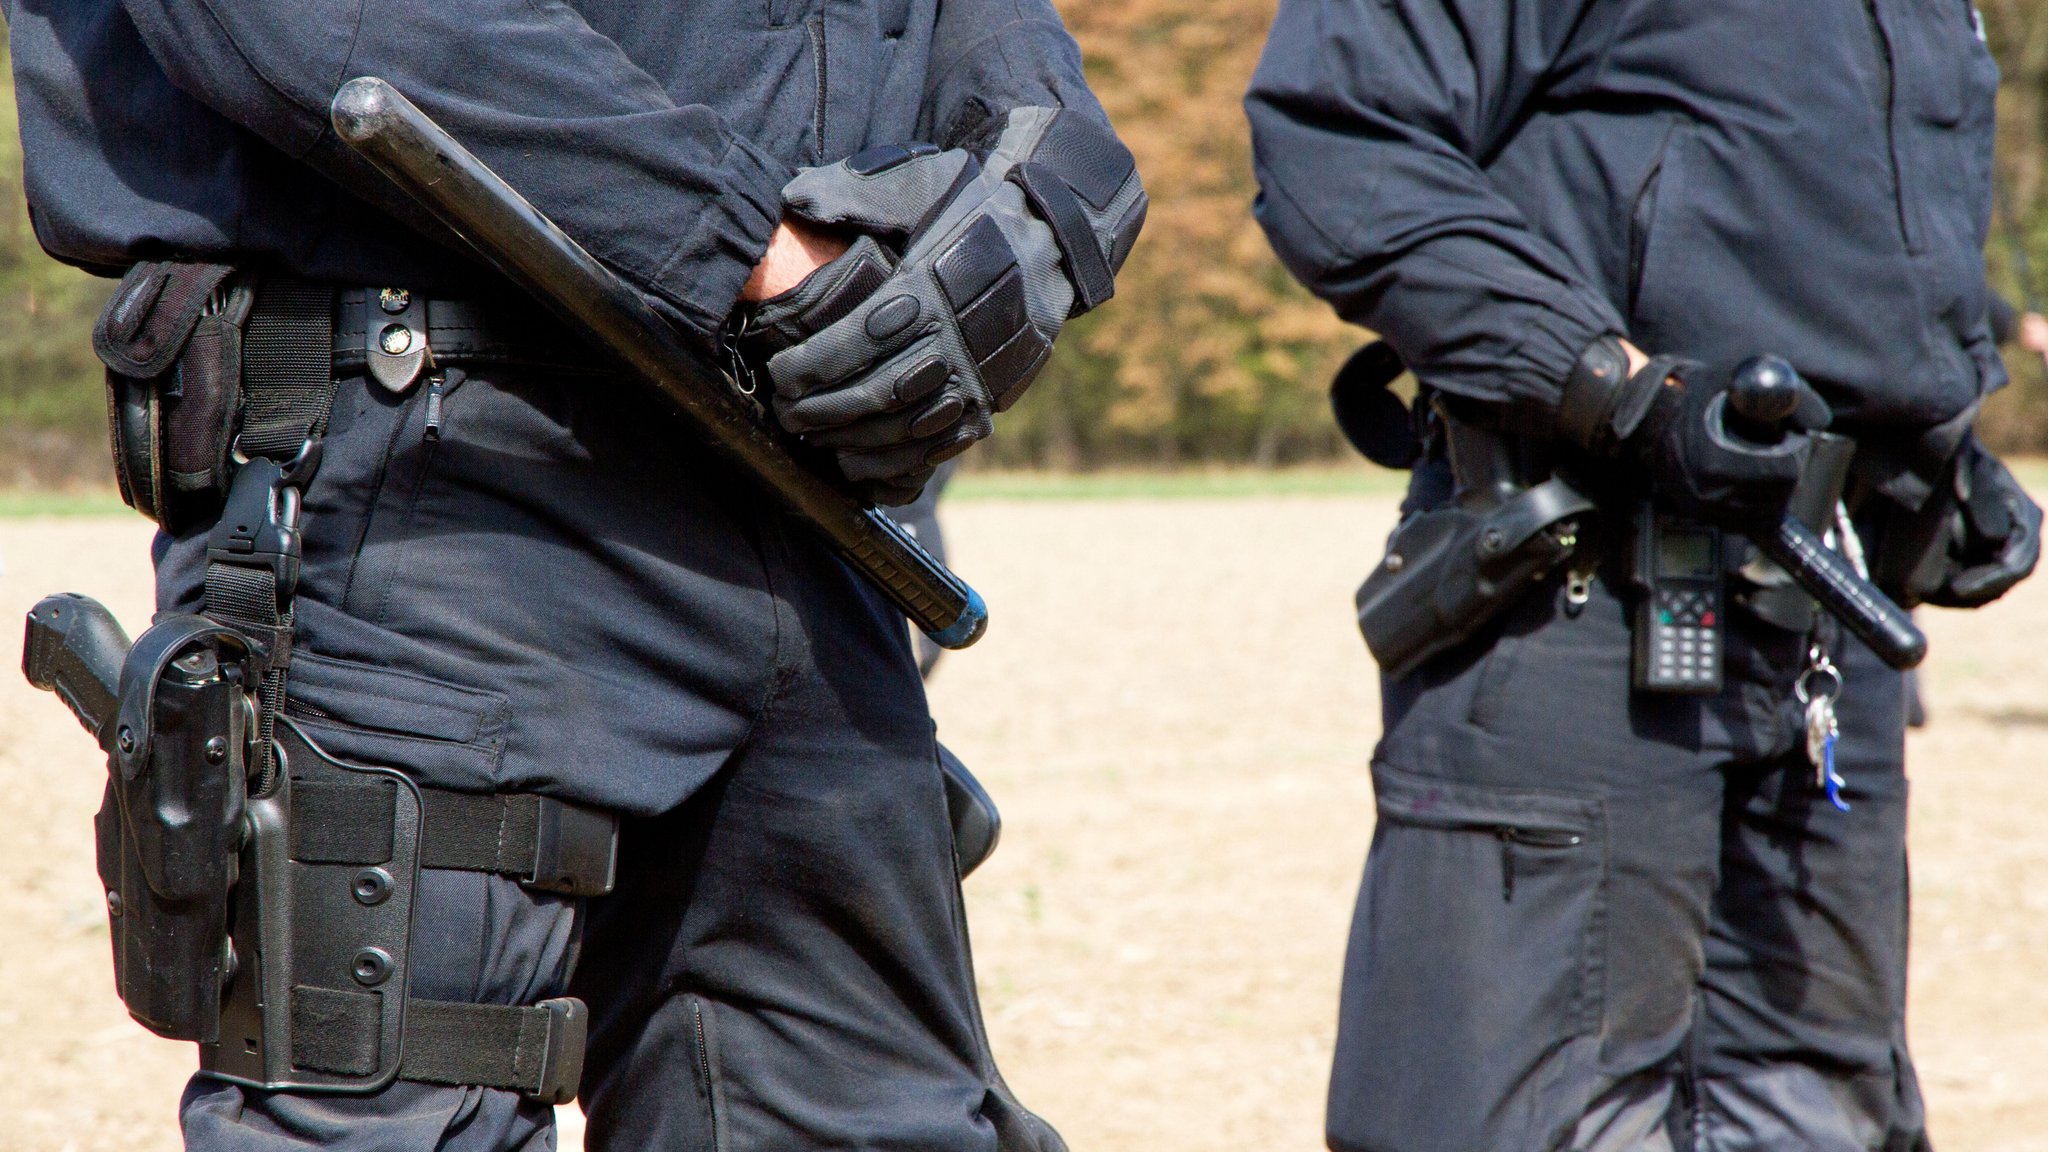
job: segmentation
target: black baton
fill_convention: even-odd
[[[1910,616],[1867,580],[1858,575],[1840,555],[1826,547],[1823,541],[1803,524],[1789,516],[1781,521],[1775,533],[1751,538],[1759,551],[1793,578],[1810,596],[1861,640],[1890,667],[1903,671],[1917,666],[1927,653],[1927,640]]]
[[[1794,579],[1810,595],[1889,666],[1902,671],[1917,666],[1927,653],[1927,640],[1910,616],[1867,580],[1794,516],[1787,514],[1772,532],[1759,532],[1750,538],[1760,552]],[[1774,356],[1758,356],[1737,367],[1726,400],[1739,426],[1731,430],[1747,439],[1769,444],[1780,440],[1783,423],[1791,417],[1799,404],[1798,375],[1791,365]]]
[[[888,516],[861,503],[799,461],[781,435],[754,418],[720,369],[681,338],[632,287],[587,252],[390,84],[370,76],[343,84],[331,105],[331,122],[342,139],[470,244],[486,260],[619,361],[626,370],[667,397],[700,429],[714,449],[772,493],[789,512],[815,529],[829,546],[944,648],[965,648],[986,630],[987,609],[977,593],[932,557]]]

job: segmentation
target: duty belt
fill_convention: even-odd
[[[426,297],[401,288],[340,288],[334,303],[333,368],[339,375],[366,370],[393,391],[404,391],[429,359],[436,365],[517,365],[586,373],[602,366],[587,346],[576,341],[543,312],[529,304],[503,299]]]
[[[560,372],[604,371],[601,360],[533,306],[505,299],[427,297],[401,287],[352,287],[269,276],[258,283],[243,340],[243,403],[239,445],[244,454],[287,457],[324,429],[338,378],[364,371],[391,392],[405,393],[432,367],[488,365],[542,368]]]

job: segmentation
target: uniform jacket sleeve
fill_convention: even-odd
[[[931,69],[919,122],[922,138],[945,147],[972,145],[987,127],[999,125],[1004,113],[1019,107],[1065,108],[1089,115],[1108,127],[1108,118],[1085,82],[1079,48],[1049,0],[941,0],[931,46]]]
[[[780,216],[780,189],[793,172],[736,134],[707,106],[678,104],[614,44],[558,0],[122,0],[152,53],[175,84],[291,156],[313,166],[357,194],[416,224],[423,215],[337,139],[328,125],[328,104],[342,82],[371,74],[392,82],[591,252],[626,276],[702,338],[718,330]]]
[[[1625,331],[1614,306],[1588,287],[1561,251],[1532,232],[1520,210],[1492,186],[1482,164],[1539,98],[1594,0],[1283,0],[1247,99],[1260,192],[1254,212],[1289,270],[1345,317],[1383,335],[1423,380],[1440,389],[1486,403],[1507,428],[1534,433],[1548,432],[1561,383],[1583,349],[1601,334]]]

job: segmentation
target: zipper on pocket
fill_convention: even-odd
[[[816,91],[813,126],[816,154],[821,163],[824,155],[826,125],[828,72],[826,50],[825,19],[822,14],[811,17],[806,23],[814,54]]]
[[[1500,825],[1493,830],[1501,845],[1503,902],[1512,902],[1516,879],[1515,848],[1517,844],[1540,849],[1561,849],[1579,846],[1585,840],[1581,834],[1558,830],[1528,829],[1510,825]]]
[[[725,1145],[717,1100],[716,1084],[711,1041],[707,1033],[704,1001],[694,996],[689,999],[695,1050],[700,1077],[703,1084],[714,1149],[723,1149]]]
[[[1654,164],[1639,187],[1631,210],[1627,276],[1628,314],[1633,319],[1640,298],[1651,228],[1663,175],[1678,129],[1674,126],[1666,134]]]

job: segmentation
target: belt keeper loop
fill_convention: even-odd
[[[618,820],[614,813],[589,808],[550,797],[538,796],[534,858],[527,877],[520,882],[525,888],[577,896],[594,896],[609,893],[615,884]]]

